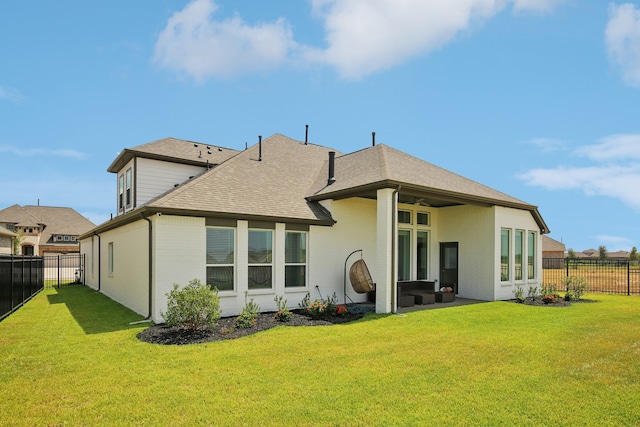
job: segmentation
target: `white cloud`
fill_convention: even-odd
[[[288,23],[283,17],[272,23],[248,24],[238,16],[221,20],[214,19],[218,7],[213,0],[194,0],[181,11],[174,13],[157,40],[154,59],[159,65],[183,72],[200,81],[212,76],[222,77],[272,68],[301,59],[308,64],[323,64],[335,67],[342,76],[349,79],[359,79],[369,74],[401,64],[417,56],[427,54],[451,41],[459,34],[487,20],[511,4],[515,12],[546,12],[565,0],[462,0],[454,2],[445,0],[311,0],[313,13],[323,22],[326,47],[303,46],[296,43]]]
[[[169,19],[166,27],[160,34],[156,44],[154,60],[163,66],[185,72],[196,80],[201,81],[210,76],[225,77],[239,73],[251,72],[272,68],[286,62],[296,46],[289,26],[283,18],[273,23],[259,24],[251,26],[238,17],[231,18],[220,21],[210,20],[219,7],[211,0],[194,0],[181,11],[176,13]]]
[[[623,78],[627,84],[640,88],[640,10],[630,3],[620,5],[611,4],[609,8],[609,20],[605,32],[605,38],[609,56],[616,66],[620,68]]]
[[[541,151],[546,153],[551,152],[562,151],[566,149],[568,143],[564,140],[549,138],[534,138],[528,142],[536,147]]]
[[[7,153],[22,157],[45,156],[50,156],[70,158],[78,160],[82,160],[89,156],[88,154],[70,149],[54,149],[32,148],[23,148],[6,145],[2,145],[0,148],[0,152]]]
[[[640,188],[640,163],[634,161],[640,158],[640,151],[633,141],[637,144],[640,140],[640,135],[614,135],[604,138],[597,144],[580,147],[575,152],[597,162],[607,164],[598,164],[590,166],[561,166],[554,168],[543,168],[533,169],[517,177],[529,185],[541,187],[550,190],[581,190],[584,194],[610,197],[618,199],[635,209],[640,210],[640,192],[633,189]]]
[[[12,88],[0,86],[0,99],[5,99],[11,101],[21,101],[25,98],[24,96],[19,90]]]
[[[592,145],[583,147],[577,150],[578,154],[584,155],[594,160],[601,161],[620,159],[621,160],[640,159],[640,135],[636,134],[618,134],[606,137],[600,140],[599,144]]]

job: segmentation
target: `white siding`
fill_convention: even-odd
[[[137,162],[136,181],[135,185],[136,191],[137,206],[141,205],[171,189],[177,184],[181,184],[188,180],[190,176],[195,176],[205,171],[205,168],[196,166],[161,161],[142,158],[138,158]]]

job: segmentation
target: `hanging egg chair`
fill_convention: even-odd
[[[366,293],[375,290],[375,285],[366,264],[363,259],[358,259],[351,267],[349,273],[349,277],[353,288],[355,292],[360,293]]]

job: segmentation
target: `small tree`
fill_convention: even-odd
[[[640,256],[636,247],[634,245],[631,250],[629,256],[629,260],[632,261],[638,261],[640,258]]]
[[[22,231],[18,231],[16,232],[17,236],[13,239],[13,254],[17,256],[20,252],[21,245],[22,243],[25,239],[25,237]]]
[[[567,254],[567,258],[572,260],[577,258],[575,251],[571,248],[569,248]]]
[[[212,290],[208,285],[204,284],[198,279],[193,279],[184,288],[180,289],[178,284],[174,284],[173,290],[165,294],[168,298],[167,305],[167,312],[161,312],[162,317],[169,326],[179,326],[194,330],[201,328],[208,328],[216,325],[221,316],[218,292],[216,288]]]
[[[599,259],[602,260],[606,260],[608,257],[608,252],[606,246],[602,245],[600,245],[598,251],[599,249]]]

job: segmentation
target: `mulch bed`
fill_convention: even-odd
[[[343,315],[328,318],[324,320],[311,318],[296,311],[292,311],[292,318],[287,322],[282,322],[276,319],[273,313],[262,313],[258,316],[256,324],[250,328],[239,328],[235,326],[236,317],[221,318],[216,327],[208,329],[191,330],[178,327],[171,327],[164,324],[154,325],[136,335],[140,340],[149,343],[171,345],[181,345],[235,339],[250,335],[279,326],[324,326],[352,322],[363,317],[364,313],[353,313],[349,312]]]
[[[526,298],[525,302],[520,304],[537,306],[554,307],[564,307],[569,306],[575,303],[590,303],[597,302],[596,300],[586,299],[582,299],[577,300],[567,301],[561,298],[557,299],[556,302],[550,303],[546,303],[539,298],[534,299],[530,298]],[[517,303],[515,299],[509,300]]]

